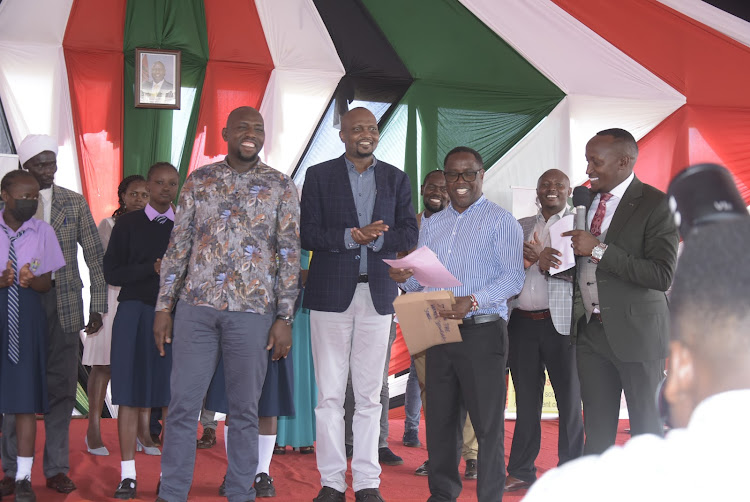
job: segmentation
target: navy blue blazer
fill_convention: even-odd
[[[300,209],[300,231],[302,248],[313,251],[303,302],[304,308],[330,312],[343,312],[348,308],[352,300],[357,284],[361,248],[346,249],[344,238],[346,228],[360,227],[345,161],[343,156],[311,167],[307,171],[302,193]],[[395,259],[398,252],[413,249],[418,241],[418,229],[411,197],[411,188],[408,176],[396,167],[379,160],[375,167],[376,195],[372,220],[381,220],[390,227],[384,234],[383,245],[379,252],[367,249],[369,286],[374,306],[377,312],[382,315],[394,313],[392,304],[397,294],[397,285],[388,275],[389,267],[381,259]]]

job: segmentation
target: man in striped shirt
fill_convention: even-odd
[[[469,147],[457,147],[449,152],[444,161],[444,172],[451,204],[424,222],[420,233],[419,246],[428,246],[452,274],[461,282],[462,286],[450,288],[456,298],[452,310],[441,312],[441,317],[464,320],[460,328],[463,342],[437,345],[427,350],[426,388],[430,406],[426,423],[430,467],[429,472],[430,502],[456,500],[462,489],[458,468],[462,410],[466,408],[471,416],[479,444],[477,493],[479,501],[501,501],[505,479],[504,446],[504,413],[506,396],[505,371],[508,350],[507,321],[508,315],[507,300],[520,292],[524,282],[522,229],[511,214],[485,198],[482,193],[483,162],[480,154]],[[410,269],[391,269],[390,275],[406,291],[428,291],[414,279]]]

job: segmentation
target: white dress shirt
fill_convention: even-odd
[[[547,472],[534,484],[523,502],[570,502],[695,501],[734,501],[749,500],[746,477],[750,471],[750,437],[747,433],[747,418],[750,413],[750,389],[720,393],[707,398],[694,411],[687,428],[671,430],[665,438],[647,434],[634,437],[623,446],[612,446],[601,455],[583,457]]]
[[[613,218],[615,212],[625,192],[632,182],[634,178],[634,173],[632,173],[622,182],[609,192],[613,196],[606,202],[606,207],[605,216],[601,226],[601,232],[606,233]],[[588,224],[588,228],[590,228],[598,205],[602,195],[598,192],[591,205],[587,215]]]
[[[547,281],[547,277],[541,273],[537,261],[530,266],[526,271],[526,276],[523,288],[521,292],[518,296],[516,307],[522,310],[531,311],[549,309],[550,305]],[[550,246],[549,227],[561,219],[567,209],[567,205],[559,213],[553,214],[546,222],[540,210],[536,216],[537,220],[534,228],[526,240],[527,243],[533,241],[535,232],[544,247]]]

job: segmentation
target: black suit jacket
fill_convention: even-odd
[[[602,320],[608,341],[618,359],[627,362],[647,361],[665,358],[668,350],[669,328],[669,316],[667,300],[665,293],[671,284],[675,268],[679,238],[673,217],[668,208],[666,194],[653,187],[643,183],[636,177],[624,193],[611,222],[604,241],[609,246],[597,268],[596,274]],[[572,322],[572,333],[576,334],[577,321],[586,313],[577,287]]]
[[[313,252],[306,285],[303,306],[309,309],[332,312],[344,312],[350,304],[357,284],[361,248],[347,249],[344,240],[345,228],[360,227],[344,156],[310,167],[306,174],[300,205],[301,217],[300,231],[302,247]],[[376,195],[372,221],[383,220],[390,228],[385,232],[383,245],[379,252],[367,249],[369,285],[375,309],[382,315],[393,313],[392,303],[397,294],[397,285],[388,275],[389,266],[381,260],[396,258],[397,252],[411,250],[418,242],[418,228],[411,200],[411,189],[408,176],[400,169],[379,160],[375,167]]]

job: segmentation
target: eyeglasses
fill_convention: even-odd
[[[468,182],[472,182],[476,180],[477,175],[481,170],[475,171],[467,171],[460,173],[443,171],[446,181],[452,183],[458,181],[459,177],[463,178],[464,181]]]

